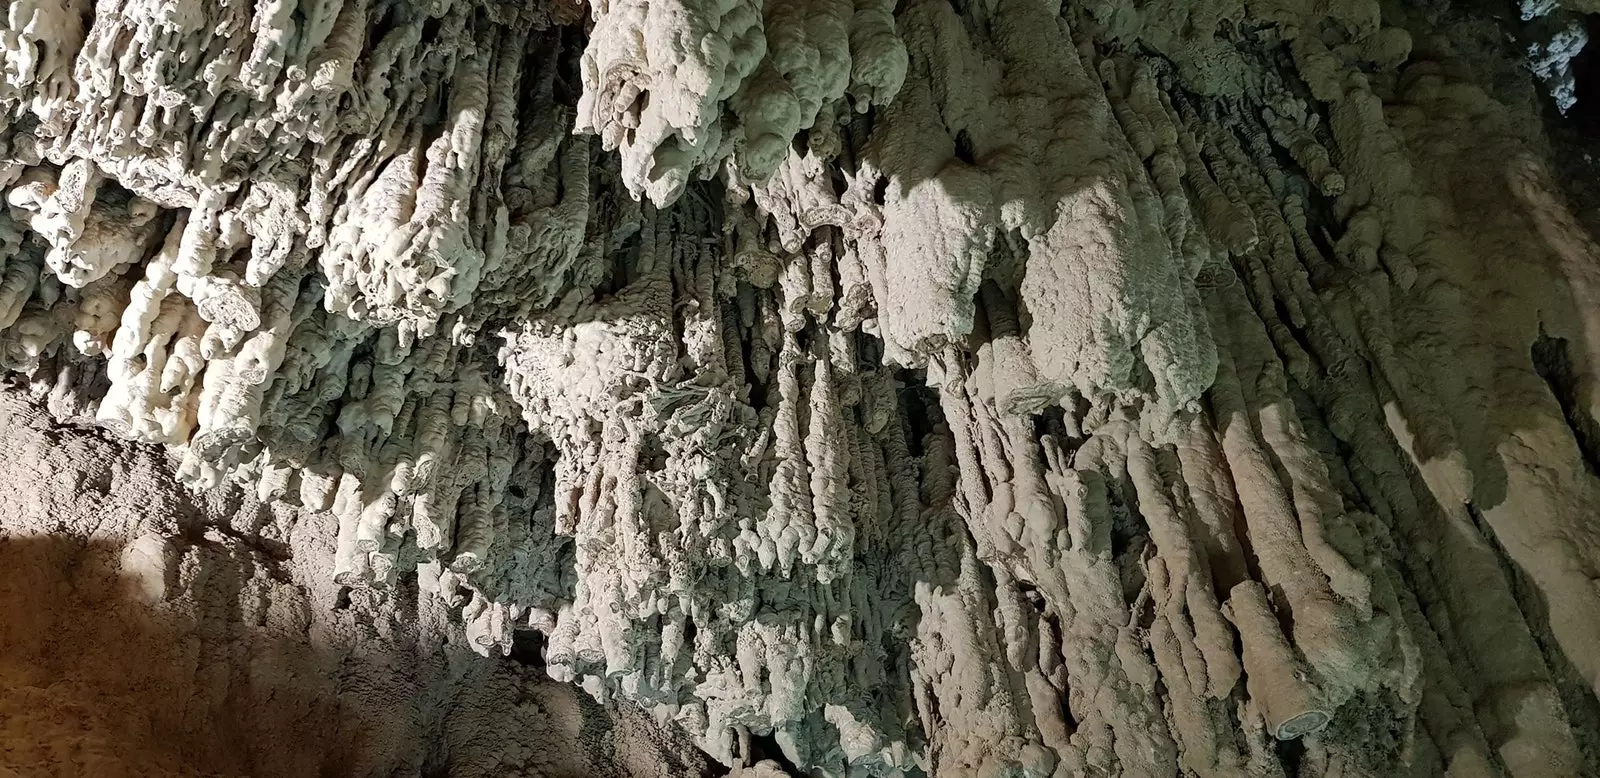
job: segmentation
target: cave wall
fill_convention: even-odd
[[[437,600],[418,598],[415,589],[382,594],[339,588],[326,574],[333,549],[326,539],[328,518],[264,503],[226,487],[194,494],[178,484],[164,453],[54,421],[24,394],[0,392],[0,571],[0,774],[12,778],[52,776],[482,776],[662,778],[724,774],[682,734],[661,730],[636,710],[608,710],[518,661],[486,662],[466,647],[461,623]]]
[[[1520,16],[1469,2],[778,0],[595,0],[589,5],[481,0],[15,0],[1,29],[0,362],[53,419],[164,449],[196,495],[237,484],[305,537],[290,557],[307,582],[280,607],[370,600],[425,675],[441,661],[466,673],[510,672],[447,658],[460,649],[505,656],[537,632],[544,672],[693,740],[722,765],[837,775],[1582,775],[1600,772],[1600,534],[1597,530],[1597,244],[1571,209],[1547,123],[1572,94],[1582,3],[1530,3]],[[134,559],[262,545],[263,521],[173,495],[180,528],[135,535]],[[141,574],[150,602],[216,591],[232,625],[256,618],[231,582],[177,584]],[[465,640],[437,645],[456,619]]]

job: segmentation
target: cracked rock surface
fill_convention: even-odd
[[[0,366],[8,373],[6,485],[57,484],[0,501],[0,551],[59,561],[6,566],[58,604],[4,609],[0,623],[26,650],[0,677],[41,728],[65,726],[22,700],[46,693],[105,731],[182,732],[226,709],[250,746],[154,742],[119,757],[159,769],[270,774],[697,774],[715,762],[742,775],[897,776],[1576,776],[1600,774],[1600,246],[1571,200],[1562,155],[1588,153],[1546,131],[1574,101],[1589,0],[1523,2],[1520,17],[1463,0],[590,0],[11,0],[0,29]],[[137,720],[95,708],[128,681],[82,672],[71,687],[41,682],[105,651],[79,610],[107,610],[178,663],[195,697]],[[0,750],[0,772],[100,756],[86,746]],[[182,640],[165,641],[145,613],[190,620]],[[287,640],[309,669],[261,668]],[[538,669],[469,656],[518,655],[583,694],[536,679]],[[168,465],[189,492],[150,485]]]

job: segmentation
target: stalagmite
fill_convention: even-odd
[[[1600,775],[1600,258],[1589,178],[1587,0],[1522,2],[1519,14],[1443,2],[888,0],[13,0],[0,23],[0,356],[7,403],[40,403],[53,419],[5,412],[18,425],[97,426],[119,440],[159,447],[189,492],[180,527],[154,518],[118,530],[117,569],[146,608],[223,580],[191,558],[230,547],[365,620],[342,628],[406,643],[406,656],[505,655],[678,736],[741,776]],[[261,605],[242,592],[237,619],[276,629],[311,603]],[[53,531],[10,510],[0,512],[0,540]],[[216,508],[241,485],[261,506],[254,522]],[[533,765],[478,742],[486,774]]]

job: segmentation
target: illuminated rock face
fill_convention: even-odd
[[[115,536],[122,569],[139,601],[170,609],[175,597],[237,601],[243,631],[287,622],[256,619],[240,592],[189,574],[193,549],[266,542],[300,588],[266,600],[284,609],[364,602],[379,642],[422,663],[509,652],[537,634],[547,674],[687,735],[713,759],[755,775],[1591,775],[1600,770],[1600,247],[1566,206],[1533,84],[1569,103],[1579,42],[1570,31],[1588,2],[1530,4],[1516,27],[1440,2],[1201,0],[14,0],[0,25],[0,362],[60,424],[94,425],[170,453],[192,494]],[[452,753],[490,753],[512,732],[485,680],[475,736]],[[92,530],[0,514],[0,537],[92,536]],[[274,520],[241,524],[220,502],[235,482]],[[86,462],[53,456],[39,477],[81,481]],[[329,712],[351,728],[384,723],[385,711]]]

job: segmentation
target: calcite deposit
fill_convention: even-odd
[[[1557,128],[1574,103],[1589,0],[1532,0],[1503,8],[1449,0],[474,0],[11,0],[0,26],[0,367],[56,419],[161,449],[196,496],[237,488],[306,520],[251,526],[246,537],[312,532],[328,554],[291,560],[346,597],[376,598],[395,619],[445,619],[481,655],[536,642],[547,674],[689,737],[711,758],[745,776],[1575,776],[1600,774],[1600,251],[1561,160],[1590,152]],[[127,546],[157,580],[174,561],[158,531]],[[69,531],[0,517],[0,539]]]

